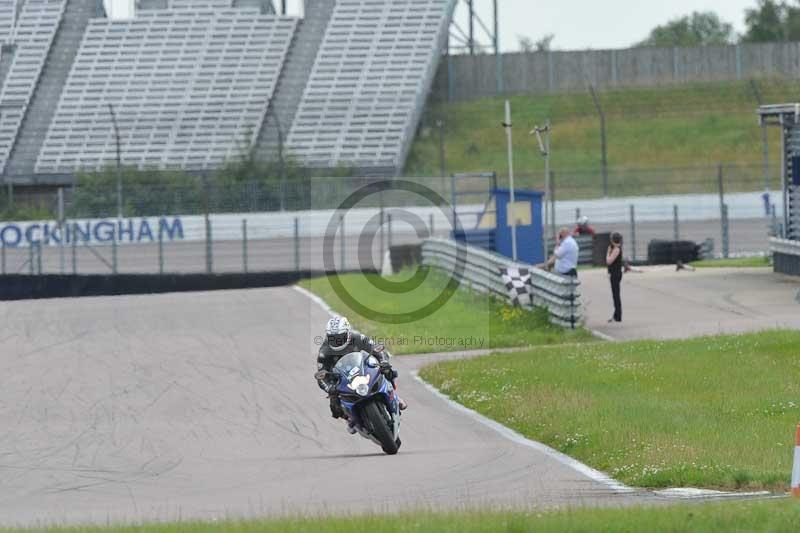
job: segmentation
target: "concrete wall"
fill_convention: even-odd
[[[509,53],[502,55],[502,93],[497,92],[497,67],[494,55],[457,55],[450,58],[441,62],[434,86],[435,96],[440,99],[468,100],[500,94],[515,94],[538,92],[581,91],[591,84],[601,88],[651,86],[666,84],[739,80],[766,76],[788,78],[800,78],[800,42],[696,47],[692,48],[640,48],[617,50],[604,50]]]

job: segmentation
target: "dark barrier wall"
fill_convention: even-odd
[[[777,253],[777,252],[773,254],[774,271],[778,273],[800,276],[800,256],[787,254]]]
[[[0,300],[12,300],[71,297],[199,291],[257,288],[290,285],[302,279],[325,276],[327,272],[317,271],[279,272],[216,274],[134,275],[10,275],[0,276]]]

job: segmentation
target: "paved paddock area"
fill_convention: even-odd
[[[588,328],[618,340],[641,339],[671,339],[723,333],[737,333],[777,328],[800,328],[800,278],[773,273],[771,268],[707,268],[694,271],[676,271],[674,266],[643,267],[643,273],[629,273],[624,276],[622,286],[623,323],[607,323],[613,312],[613,307],[608,276],[604,268],[580,271],[581,292],[586,312]]]

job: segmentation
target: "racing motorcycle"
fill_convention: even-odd
[[[361,436],[378,444],[387,455],[396,454],[401,444],[399,436],[400,414],[399,405],[392,382],[381,373],[379,362],[375,357],[364,351],[348,353],[336,363],[330,372],[320,371],[314,376],[334,384],[347,419]]]

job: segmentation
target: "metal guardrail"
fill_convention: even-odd
[[[432,238],[422,242],[422,261],[424,265],[440,268],[459,277],[459,281],[473,290],[494,295],[506,301],[510,298],[500,273],[500,268],[517,268],[531,270],[532,301],[530,305],[547,308],[552,323],[571,328],[576,327],[581,321],[581,311],[580,296],[578,289],[580,282],[575,279],[553,274],[526,264],[514,262],[503,256],[451,240]]]
[[[800,256],[800,241],[777,238],[770,238],[770,251],[773,253],[779,253],[787,255],[791,255]]]
[[[773,258],[774,272],[779,273],[796,276],[800,276],[800,241],[777,238],[770,238],[770,248]]]

